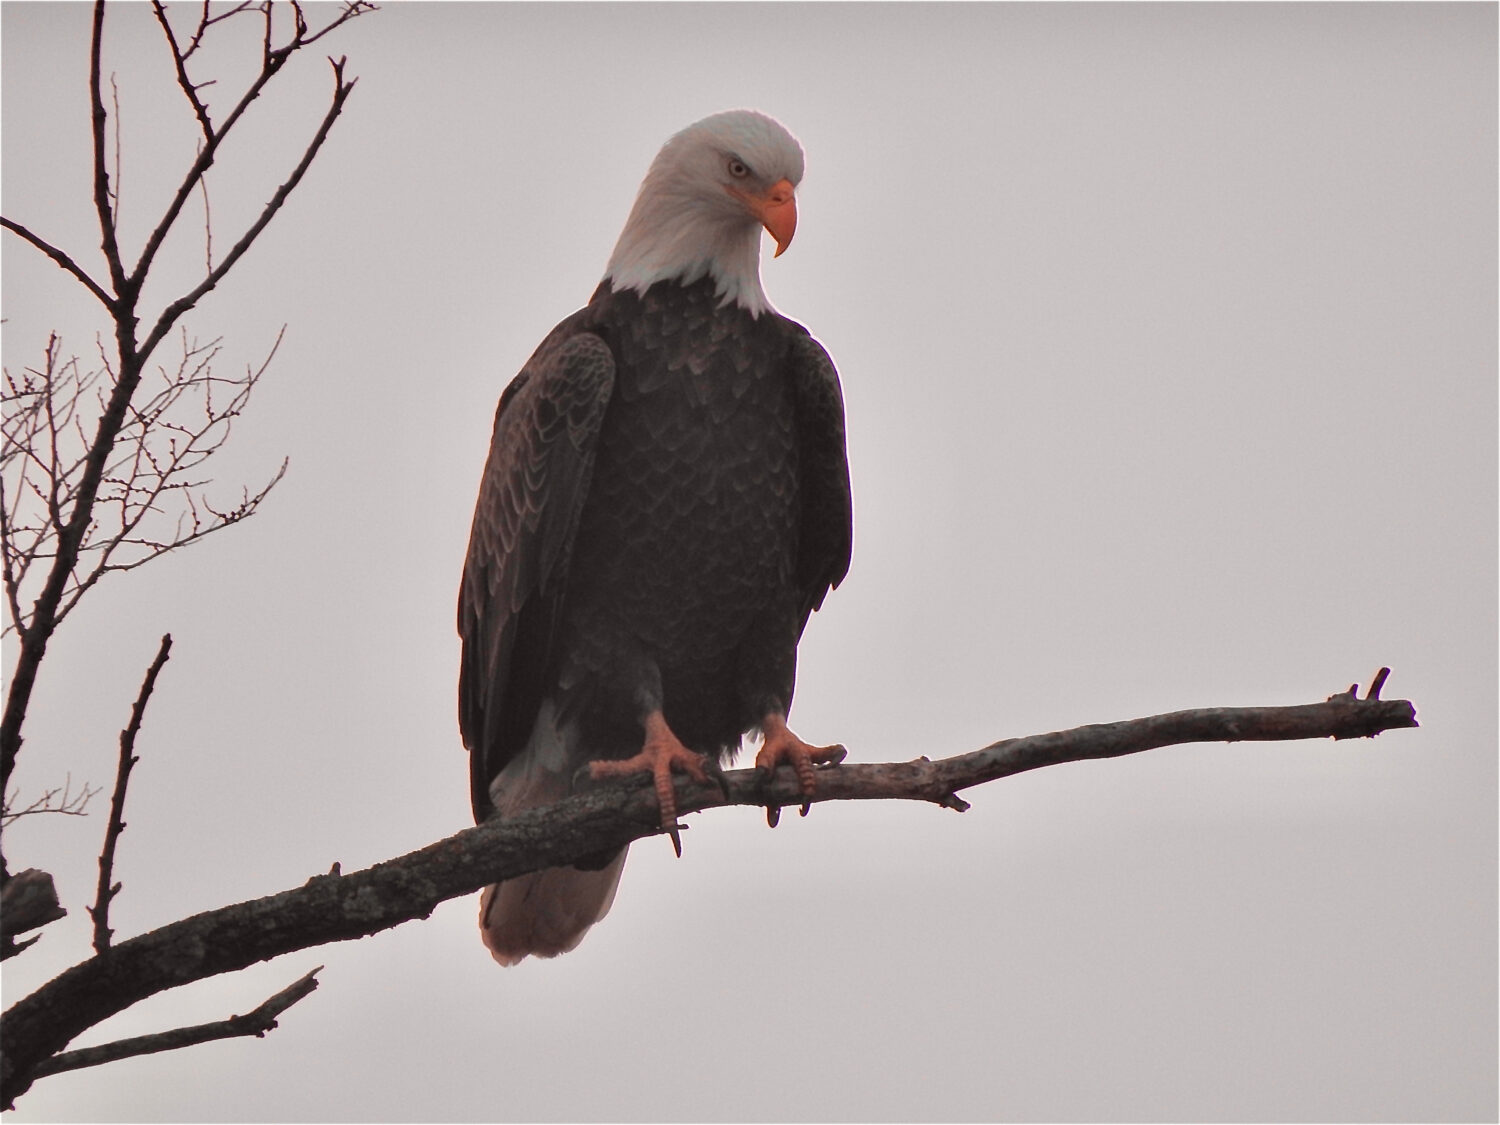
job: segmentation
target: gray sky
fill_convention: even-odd
[[[471,899],[376,939],[306,952],[152,1000],[90,1034],[90,1043],[244,1012],[318,963],[323,985],[273,1033],[40,1082],[14,1119],[1494,1119],[1496,1094],[1496,6],[390,5],[327,43],[361,81],[308,179],[240,267],[187,321],[200,339],[223,335],[226,372],[260,361],[282,323],[288,337],[215,474],[225,500],[291,457],[289,475],[251,523],[98,588],[52,645],[26,731],[22,786],[111,778],[116,738],[161,632],[177,642],[146,719],[121,848],[115,926],[123,934],[406,852],[467,825],[466,761],[456,732],[454,596],[496,397],[539,339],[591,293],[649,159],[672,131],[723,107],[755,106],[786,122],[808,150],[796,244],[762,271],[771,300],[824,341],[844,377],[856,505],[854,568],[804,638],[794,726],[867,762],[958,753],[1002,737],[1196,706],[1310,703],[1392,665],[1387,695],[1416,700],[1423,728],[1364,742],[1182,747],[1028,774],[969,793],[971,813],[889,805],[823,806],[770,832],[754,809],[694,816],[681,862],[663,840],[634,847],[614,910],[573,955],[502,971],[479,944]],[[99,266],[87,174],[86,6],[3,4],[4,212]],[[110,9],[107,55],[124,111],[123,211],[132,248],[191,158],[195,132],[146,5]],[[210,180],[218,253],[281,179],[320,118],[331,80],[312,52],[263,99]],[[20,824],[7,839],[12,864],[53,870],[71,917],[5,970],[6,1003],[89,952],[85,914],[103,822],[96,816]],[[4,244],[5,365],[35,364],[50,328],[85,355],[103,322],[63,273],[7,235]],[[173,245],[155,305],[189,285],[203,258],[198,217]],[[255,52],[251,22],[221,40]],[[235,60],[208,59],[231,92]]]

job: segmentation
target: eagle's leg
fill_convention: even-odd
[[[670,729],[661,710],[653,710],[644,718],[645,737],[641,751],[630,759],[593,761],[589,764],[590,776],[595,779],[626,776],[646,772],[652,775],[661,813],[661,825],[672,834],[675,849],[681,855],[672,772],[674,767],[703,783],[710,781],[704,756],[685,747]]]
[[[761,725],[765,741],[756,758],[755,769],[769,777],[783,763],[790,765],[797,775],[803,797],[810,798],[815,794],[815,766],[837,764],[846,757],[847,751],[843,745],[813,746],[803,741],[788,729],[784,714],[775,710],[765,716]],[[776,813],[768,807],[768,822],[775,827]],[[805,802],[800,811],[805,817],[810,806]]]

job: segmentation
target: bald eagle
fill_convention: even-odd
[[[800,144],[777,121],[755,111],[729,111],[699,121],[670,138],[649,168],[601,282],[586,306],[553,328],[500,398],[458,598],[460,727],[471,761],[471,797],[477,822],[551,803],[569,795],[576,777],[653,776],[664,828],[676,825],[672,770],[703,780],[733,756],[747,732],[763,734],[758,769],[790,765],[810,796],[816,767],[842,759],[842,746],[810,746],[787,730],[798,643],[809,616],[847,572],[853,539],[841,389],[834,364],[806,329],[770,307],[759,277],[761,227],[774,239],[778,257],[793,238],[804,159]],[[480,923],[485,943],[501,965],[572,950],[613,901],[626,854],[624,850],[492,885],[482,895]]]

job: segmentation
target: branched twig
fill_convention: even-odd
[[[251,516],[285,473],[286,461],[256,494],[243,487],[238,503],[217,506],[198,490],[211,481],[196,474],[229,439],[232,428],[279,348],[284,327],[259,367],[236,379],[216,375],[211,366],[220,342],[201,344],[182,334],[182,354],[174,372],[160,369],[160,382],[148,398],[143,391],[130,403],[96,487],[93,519],[80,542],[53,618],[54,627],[66,618],[86,592],[107,573],[132,569]],[[80,415],[87,412],[86,395],[112,368],[104,355],[97,369],[83,373],[76,358],[62,362],[56,334],[49,340],[44,364],[15,376],[6,371],[0,461],[7,471],[0,493],[0,568],[10,623],[4,628],[26,638],[31,617],[23,607],[22,591],[37,561],[53,559],[76,506],[89,448]]]
[[[429,914],[438,903],[538,869],[568,864],[662,831],[654,789],[645,779],[641,784],[602,786],[508,820],[496,819],[396,859],[353,873],[315,876],[300,888],[194,916],[113,946],[105,955],[77,965],[10,1008],[0,1022],[0,1099],[8,1106],[36,1080],[38,1067],[84,1030],[152,994],[300,949],[368,935]],[[954,758],[873,765],[844,764],[819,771],[813,801],[887,799],[920,800],[959,808],[958,790],[1047,765],[1130,754],[1165,745],[1188,742],[1366,737],[1391,729],[1417,726],[1412,703],[1337,696],[1323,703],[1290,707],[1202,709],[1008,740]],[[677,806],[685,813],[731,804],[776,807],[807,802],[790,768],[764,779],[751,769],[725,773],[719,785],[677,780]]]
[[[335,80],[331,103],[319,128],[290,177],[278,188],[257,219],[234,245],[222,261],[193,290],[167,305],[140,348],[142,355],[149,355],[178,319],[214,288],[232,268],[269,223],[304,176],[357,83],[357,79],[344,80],[345,59],[330,60]],[[211,163],[216,145],[207,145],[188,179],[195,185]],[[161,241],[154,232],[136,272],[141,275],[152,259]],[[173,208],[158,230],[162,239],[180,210],[182,202],[174,200]],[[221,139],[251,95],[247,97],[218,134]],[[279,61],[263,78],[268,81],[280,65]]]
[[[157,655],[146,673],[126,728],[120,734],[119,758],[109,820],[99,860],[99,876],[95,904],[88,909],[94,925],[93,945],[97,954],[104,954],[109,947],[112,931],[108,925],[109,904],[121,889],[121,884],[112,881],[115,852],[118,839],[126,826],[122,816],[130,772],[138,760],[132,751],[157,677],[169,657],[172,641],[169,633],[162,637]]]
[[[62,1072],[100,1065],[140,1055],[173,1050],[221,1039],[250,1036],[261,1037],[278,1026],[278,1016],[317,989],[319,966],[248,1013],[219,1021],[116,1041],[108,1044],[61,1053],[44,1062],[38,1069],[37,1078],[45,1077]]]
[[[209,23],[208,4],[205,0],[198,29],[186,52],[180,48],[165,9],[160,0],[152,0],[153,11],[166,37],[174,63],[179,86],[183,91],[199,123],[206,142],[210,144],[214,143],[214,131],[206,106],[198,95],[198,87],[190,80],[186,67],[187,59],[198,47]],[[240,11],[246,6],[240,4]]]
[[[299,19],[299,33],[281,47],[272,47],[272,23],[273,3],[258,5],[265,15],[261,70],[220,126],[210,126],[205,133],[203,146],[158,224],[150,234],[130,278],[138,286],[148,272],[159,249],[198,182],[214,162],[219,147],[255,99],[294,53],[355,17],[374,8],[363,0],[351,0],[329,25],[311,37],[303,34],[306,29]],[[354,80],[344,83],[341,60],[335,65],[336,85],[333,103],[323,124],[291,179],[281,188],[256,223],[216,271],[212,272],[191,296],[168,307],[140,350],[147,355],[180,315],[213,288],[263,228],[301,178],[353,88]],[[194,92],[189,96],[197,108],[201,103]],[[185,65],[186,55],[180,55],[180,67]],[[185,90],[196,89],[187,81]],[[186,77],[183,69],[180,86]]]
[[[193,38],[183,56],[184,62],[198,49],[208,28],[241,13],[258,8],[257,0],[242,0],[233,7],[210,18],[209,7],[209,0],[203,0],[199,24]],[[203,82],[200,87],[209,84]]]
[[[50,814],[81,816],[86,815],[86,807],[90,801],[100,790],[85,783],[80,793],[74,794],[71,790],[71,775],[67,774],[63,787],[54,787],[45,791],[24,808],[16,808],[19,798],[14,791],[5,794],[3,812],[0,816],[0,826],[8,826],[16,820],[29,815]]]

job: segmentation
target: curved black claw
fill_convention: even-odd
[[[773,829],[777,827],[780,817],[780,806],[768,805],[766,808],[766,815],[768,826]]]
[[[664,827],[671,840],[675,852],[676,858],[681,859],[683,854],[680,832],[686,830],[688,826],[684,824],[679,823]]]

